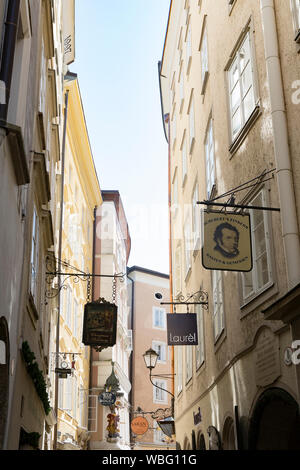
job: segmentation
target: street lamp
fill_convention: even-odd
[[[175,398],[173,394],[167,390],[157,385],[152,381],[152,377],[172,378],[175,374],[167,374],[153,375],[151,370],[155,368],[159,356],[156,351],[150,348],[145,352],[143,356],[146,367],[150,370],[149,378],[152,385],[161,390],[166,392],[171,395],[172,399],[171,400],[171,412],[172,416],[161,420],[157,420],[157,424],[158,424],[163,433],[169,437],[172,437],[175,433],[174,409],[174,398]]]
[[[155,368],[159,355],[154,350],[150,348],[143,355],[145,363],[147,368],[150,369],[150,373],[153,368]]]

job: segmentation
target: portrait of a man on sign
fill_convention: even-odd
[[[233,258],[239,255],[238,245],[239,241],[239,230],[235,227],[227,222],[218,225],[214,233],[214,241],[217,243],[214,249],[227,258]]]
[[[252,256],[251,237],[250,214],[239,214],[231,212],[203,211],[203,232],[202,263],[206,269],[216,270],[239,271],[247,272],[252,270]]]

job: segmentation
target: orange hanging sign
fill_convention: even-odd
[[[133,433],[137,435],[141,435],[145,434],[148,430],[149,428],[149,424],[146,418],[142,417],[143,416],[138,416],[131,421],[131,428]]]

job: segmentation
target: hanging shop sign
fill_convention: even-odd
[[[63,24],[63,30],[64,52],[64,64],[68,65],[74,62],[75,58],[75,0],[63,0],[62,4]]]
[[[193,313],[189,313],[187,314],[167,314],[167,323],[168,341],[168,345],[178,346],[183,345],[189,345],[191,346],[198,345],[197,322],[197,315]]]
[[[83,327],[83,338],[82,342],[86,345],[105,348],[114,346],[116,342],[117,314],[117,305],[107,302],[103,298],[100,302],[92,302],[85,305]]]
[[[111,392],[103,392],[99,395],[98,399],[99,403],[103,406],[111,406],[115,404],[116,400],[116,394]]]
[[[251,271],[253,266],[252,259],[251,230],[249,214],[239,214],[232,212],[203,211],[203,234],[202,263],[204,268],[212,270],[241,271],[246,272]]]
[[[149,424],[146,418],[141,416],[138,416],[131,421],[131,429],[133,433],[137,435],[141,435],[145,434],[148,430],[149,428]]]

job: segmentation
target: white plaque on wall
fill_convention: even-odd
[[[279,343],[277,338],[270,329],[264,328],[258,337],[254,354],[255,356],[255,376],[257,385],[263,387],[271,384],[281,375],[280,368]]]

